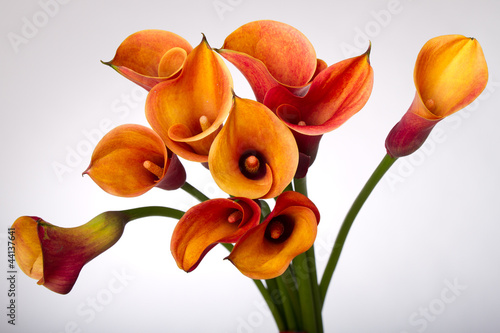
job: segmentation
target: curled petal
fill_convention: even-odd
[[[261,224],[253,228],[240,238],[227,258],[245,275],[253,279],[270,279],[281,275],[287,268],[293,258],[309,249],[315,241],[320,215],[315,205],[306,197],[296,192],[287,191],[281,194],[277,199],[275,208]]]
[[[255,101],[239,98],[235,96],[233,108],[223,128],[215,140],[209,154],[209,168],[215,181],[223,191],[232,195],[246,197],[254,199],[259,198],[271,198],[280,194],[293,178],[298,165],[298,148],[291,132],[267,107]]]
[[[234,243],[248,230],[258,224],[260,219],[260,208],[258,204],[252,200],[245,198],[232,198],[228,199],[214,199],[206,201],[193,207],[185,213],[176,226],[171,239],[171,251],[177,263],[178,267],[188,272],[195,269],[209,250],[219,243]]]
[[[38,283],[57,293],[66,294],[70,292],[74,285],[83,266],[116,243],[122,235],[125,224],[129,221],[128,217],[120,212],[107,212],[97,216],[89,222],[81,226],[72,228],[63,228],[55,226],[39,218],[24,216],[17,219],[12,226],[16,231],[15,248],[16,261],[23,272],[32,278],[39,280]]]
[[[118,48],[114,57],[111,61],[102,63],[110,66],[125,77],[149,91],[153,87],[160,82],[176,77],[182,68],[185,59],[192,50],[192,46],[183,38],[172,32],[160,30],[151,29],[137,32],[131,35],[124,40]]]
[[[128,124],[119,126],[105,135],[97,145],[92,155],[91,162],[84,174],[88,174],[97,185],[110,194],[126,197],[132,197],[141,195],[156,186],[166,189],[177,189],[185,183],[185,172],[181,163],[168,151],[160,137],[152,129],[139,125]]]
[[[416,94],[412,104],[406,113],[390,132],[386,140],[386,148],[389,155],[396,158],[408,155],[417,150],[425,141],[434,126],[441,120],[470,104],[485,89],[488,78],[488,68],[481,47],[477,40],[459,35],[448,35],[433,38],[424,45],[417,58],[414,73],[414,80],[416,88]]]
[[[315,72],[317,63],[316,54],[312,45],[308,39],[298,30],[291,26],[284,23],[268,20],[261,20],[248,23],[242,26],[229,35],[225,40],[223,48],[247,54],[252,57],[261,61],[275,79],[283,84],[291,86],[299,86],[307,84]]]
[[[211,50],[204,37],[202,41],[189,55],[184,65],[182,73],[176,79],[160,83],[152,89],[148,95],[146,103],[146,116],[151,126],[161,137],[169,149],[181,157],[196,162],[206,162],[211,144],[228,114],[232,104],[232,79],[228,69],[221,58]]]
[[[293,130],[306,135],[320,135],[332,131],[341,125],[360,110],[367,102],[373,86],[373,70],[369,62],[369,49],[365,54],[336,63],[319,73],[312,82],[308,91],[303,97],[299,97],[282,87],[276,87],[269,91],[263,103],[272,110]]]

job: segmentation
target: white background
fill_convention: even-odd
[[[479,39],[489,65],[490,81],[487,90],[476,103],[439,124],[425,147],[410,157],[399,160],[376,188],[353,226],[329,291],[323,313],[326,332],[350,333],[477,332],[500,332],[500,251],[499,158],[500,48],[498,36],[500,2],[488,0],[433,1],[427,0],[291,1],[250,0],[148,1],[91,1],[75,0],[44,10],[44,0],[3,1],[0,17],[0,63],[2,119],[0,123],[1,191],[0,268],[7,272],[7,229],[19,215],[34,215],[60,226],[78,226],[101,212],[150,205],[165,205],[185,210],[196,202],[182,191],[170,192],[154,189],[140,198],[124,199],[105,194],[87,177],[81,177],[89,162],[93,140],[120,123],[147,123],[144,116],[144,92],[98,61],[111,59],[122,40],[135,31],[151,28],[169,30],[186,38],[195,47],[205,33],[212,47],[221,47],[225,37],[242,24],[259,19],[273,19],[293,25],[311,39],[319,57],[331,64],[365,51],[367,35],[372,42],[371,63],[375,72],[374,90],[366,107],[339,129],[323,137],[319,155],[308,177],[310,196],[322,213],[316,249],[320,275],[343,217],[365,181],[385,154],[384,141],[388,132],[406,111],[414,96],[412,72],[417,53],[428,39],[442,34],[461,34]],[[254,284],[223,259],[228,251],[217,246],[193,273],[180,272],[170,254],[169,243],[175,220],[150,218],[128,224],[122,239],[111,249],[85,266],[72,292],[65,296],[54,294],[20,272],[17,276],[16,327],[7,324],[7,273],[0,274],[0,331],[5,332],[252,332],[278,332]],[[213,197],[224,196],[216,188],[207,171],[199,165],[185,161],[189,182]],[[250,88],[232,66],[237,95],[252,98]],[[72,171],[58,176],[53,167],[59,162]],[[8,40],[14,34],[26,40],[16,47]],[[24,26],[37,23],[36,31]]]

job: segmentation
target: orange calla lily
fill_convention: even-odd
[[[280,119],[286,123],[288,127],[292,129],[301,153],[308,157],[310,166],[314,161],[319,144],[322,135],[339,127],[364,107],[371,93],[373,85],[373,70],[369,62],[369,49],[365,54],[339,62],[325,69],[314,78],[307,93],[303,96],[297,96],[284,87],[278,86],[271,89],[266,95],[263,103],[276,113]]]
[[[326,63],[316,58],[315,50],[307,37],[298,30],[287,24],[270,20],[260,20],[245,24],[233,32],[226,38],[222,47],[218,52],[239,69],[249,82],[256,96],[257,101],[262,102],[268,90],[276,86],[285,86],[297,93],[307,90],[306,86],[315,75],[326,67]]]
[[[415,151],[423,144],[433,128],[439,121],[465,107],[477,98],[486,86],[488,79],[488,69],[481,46],[476,39],[458,35],[446,35],[431,39],[422,48],[417,58],[414,71],[414,80],[416,88],[416,95],[408,111],[390,132],[386,140],[386,147],[389,154],[393,157],[399,157],[409,155]]]
[[[17,219],[12,226],[16,232],[16,237],[14,241],[16,262],[21,270],[30,277],[39,280],[38,283],[57,293],[66,294],[70,292],[74,285],[83,266],[116,243],[122,235],[125,225],[129,220],[126,214],[119,212],[107,212],[101,214],[82,226],[70,228],[57,227],[37,217],[24,216]]]
[[[215,140],[210,150],[208,163],[212,176],[221,189],[231,195],[252,198],[273,198],[280,194],[291,181],[296,171],[298,163],[298,148],[291,131],[264,105],[255,101],[240,98],[235,96],[233,108],[223,128]]]
[[[275,207],[262,223],[245,233],[235,245],[228,258],[244,275],[253,279],[272,279],[282,274],[287,268],[292,259],[309,249],[315,241],[320,215],[316,206],[305,196],[297,192],[289,191],[282,193],[277,199]]]
[[[178,267],[187,272],[194,270],[198,265],[206,254],[216,245],[220,243],[234,243],[247,231],[251,228],[259,224],[260,218],[260,206],[252,200],[245,198],[232,198],[228,199],[212,199],[199,204],[189,209],[179,221],[173,233],[171,241],[171,251],[177,263]]]
[[[204,37],[202,41],[187,57],[182,73],[176,79],[160,83],[151,90],[146,101],[146,116],[151,126],[161,137],[169,149],[179,156],[191,161],[200,162],[207,162],[209,149],[223,122],[231,109],[232,101],[232,79],[229,71],[222,59],[212,50]]]
[[[105,191],[116,196],[133,197],[143,194],[154,187],[171,190],[181,187],[185,182],[186,177],[185,170],[177,156],[168,151],[162,139],[151,129],[140,125],[129,124],[119,126],[105,135],[97,145],[92,155],[90,165],[84,173],[89,175],[95,183]]]
[[[192,46],[183,38],[172,32],[160,30],[151,29],[137,32],[131,35],[124,40],[118,48],[114,57],[111,61],[102,63],[110,66],[125,77],[149,91],[153,87],[160,82],[174,78],[179,74],[188,55],[192,50]]]

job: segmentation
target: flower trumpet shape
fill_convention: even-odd
[[[245,198],[231,198],[229,199],[212,199],[199,204],[189,209],[179,221],[176,226],[171,239],[171,251],[178,267],[187,272],[194,270],[198,265],[206,254],[216,245],[220,243],[235,243],[245,232],[259,223],[261,210],[259,205],[252,200]]]
[[[277,199],[275,207],[261,224],[251,229],[240,238],[227,258],[245,275],[253,279],[272,279],[282,274],[287,268],[291,260],[298,255],[308,250],[313,244],[315,240],[320,216],[318,209],[308,198],[298,192],[288,191],[281,194]]]
[[[229,35],[225,40],[221,49],[216,51],[238,68],[247,79],[255,94],[257,101],[262,102],[268,90],[276,86],[284,86],[300,94],[315,75],[327,66],[323,61],[316,59],[316,53],[310,41],[298,30],[287,24],[270,20],[260,20],[245,24]]]
[[[294,133],[300,152],[310,157],[310,165],[314,161],[321,136],[339,127],[355,114],[362,109],[368,100],[373,86],[373,70],[369,61],[370,47],[365,53],[357,57],[350,58],[330,66],[317,75],[312,82],[308,91],[304,96],[297,96],[282,86],[273,87],[266,95],[264,102]]]
[[[269,109],[262,104],[255,101],[239,98],[235,95],[233,108],[230,113],[225,125],[214,141],[209,154],[209,168],[213,178],[220,188],[230,195],[254,199],[259,198],[272,198],[278,196],[292,180],[298,165],[298,148],[292,133],[283,122],[278,119]]]
[[[192,50],[192,46],[183,38],[171,32],[151,29],[137,32],[131,35],[124,40],[118,48],[114,57],[111,61],[102,63],[110,66],[125,77],[149,91],[153,87],[160,82],[174,78],[178,76],[188,55]]]
[[[30,277],[39,280],[38,284],[46,287],[52,291],[62,294],[68,294],[73,287],[83,266],[91,260],[109,248],[118,241],[122,234],[125,226],[129,219],[126,215],[120,212],[107,212],[101,214],[82,226],[70,228],[64,228],[53,225],[37,217],[24,216],[17,219],[12,226],[15,231],[15,253],[16,261],[21,270]]]
[[[386,140],[386,147],[388,154],[395,158],[409,155],[415,151],[423,144],[433,128],[439,121],[465,107],[476,99],[485,88],[488,80],[488,68],[480,44],[476,39],[457,35],[446,35],[431,39],[423,47],[418,55],[414,71],[414,80],[416,88],[416,93],[412,104],[407,112],[391,131]]]
[[[231,109],[232,101],[232,79],[228,69],[219,55],[212,51],[204,36],[202,42],[188,55],[181,74],[176,79],[160,83],[149,92],[146,102],[146,116],[151,126],[161,137],[169,149],[181,157],[191,161],[200,162],[207,162],[210,147],[222,124]]]
[[[186,175],[185,170],[178,158],[167,150],[161,138],[152,129],[139,125],[129,124],[127,125],[120,125],[105,135],[97,145],[92,155],[90,165],[84,173],[89,175],[96,184],[108,193],[118,196],[127,197],[134,197],[145,193],[154,187],[170,190],[177,189],[185,183]]]

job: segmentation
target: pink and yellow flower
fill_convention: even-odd
[[[108,249],[118,241],[122,234],[126,223],[129,221],[128,216],[119,212],[107,212],[101,214],[82,226],[70,228],[57,227],[37,217],[24,216],[17,219],[12,226],[15,231],[15,250],[16,261],[20,269],[28,276],[38,280],[38,284],[46,287],[52,291],[62,294],[70,293],[84,265],[94,258]]]

